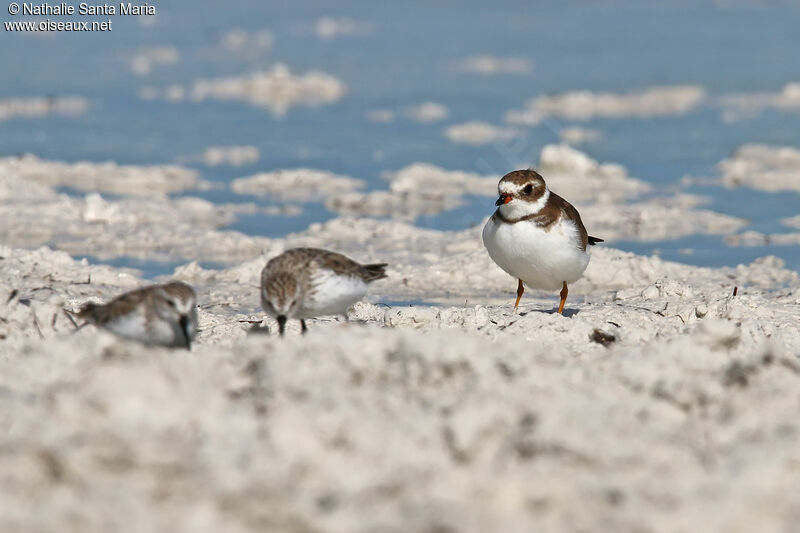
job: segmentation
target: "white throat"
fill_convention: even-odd
[[[512,199],[509,203],[501,205],[499,208],[501,214],[504,218],[512,220],[521,218],[527,216],[536,214],[542,210],[548,201],[550,194],[550,190],[546,189],[544,193],[536,202],[530,202],[516,198]]]

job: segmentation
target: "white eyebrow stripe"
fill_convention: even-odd
[[[512,194],[519,191],[521,187],[511,182],[505,181],[507,182],[500,182],[498,188],[500,193]]]
[[[528,184],[522,185],[518,185],[512,182],[503,182],[501,181],[498,185],[498,189],[501,194],[505,193],[506,194],[513,195],[520,192]],[[549,191],[545,185],[545,193],[546,195]],[[534,191],[537,186],[539,185],[534,185]]]

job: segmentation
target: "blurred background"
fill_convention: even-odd
[[[800,4],[775,0],[494,2],[248,1],[172,0],[154,3],[156,16],[49,17],[55,20],[113,20],[111,33],[0,32],[0,157],[27,154],[64,163],[113,161],[121,165],[178,165],[195,170],[208,187],[170,192],[170,197],[192,196],[225,206],[254,203],[262,209],[236,213],[224,227],[251,236],[279,237],[344,214],[329,201],[338,191],[319,193],[301,180],[293,191],[255,193],[245,185],[232,187],[234,180],[280,169],[314,169],[361,181],[360,193],[389,190],[391,177],[417,163],[494,178],[517,168],[538,165],[543,146],[563,143],[599,162],[621,164],[629,176],[651,186],[628,204],[646,211],[647,200],[693,206],[738,220],[718,231],[684,231],[677,237],[666,231],[608,239],[611,246],[704,266],[736,265],[770,253],[800,269],[800,84]],[[494,210],[492,195],[467,188],[458,201],[412,215],[374,208],[371,217],[399,217],[424,228],[455,231],[480,224]],[[90,260],[140,268],[147,276],[167,273],[181,260],[119,254]],[[88,191],[61,183],[57,192],[82,198]],[[41,20],[48,17],[9,17],[4,5],[2,21]],[[113,202],[116,193],[101,190],[103,198]],[[699,197],[675,203],[679,195]],[[667,217],[683,218],[679,208]]]

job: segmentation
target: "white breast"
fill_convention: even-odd
[[[312,290],[308,291],[304,299],[302,307],[295,318],[309,318],[327,315],[345,314],[348,308],[363,297],[366,293],[367,285],[362,279],[356,276],[340,275],[326,269],[319,269],[316,274],[311,280]]]
[[[515,224],[508,224],[491,217],[484,228],[482,235],[484,244],[492,260],[506,272],[532,288],[555,290],[561,288],[563,282],[572,283],[580,278],[587,266],[590,258],[589,253],[580,248],[578,230],[573,222],[563,218],[547,229],[542,228],[530,221],[522,221]]]

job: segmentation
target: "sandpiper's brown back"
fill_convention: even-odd
[[[299,277],[306,276],[311,270],[307,268],[312,263],[321,268],[327,269],[337,274],[355,276],[360,278],[368,283],[386,277],[385,268],[387,263],[363,265],[339,253],[317,248],[295,248],[287,251],[269,261],[262,272],[262,285],[265,279],[282,271],[292,273]]]
[[[152,297],[152,287],[146,287],[130,291],[119,296],[104,304],[98,304],[94,302],[89,302],[83,305],[82,307],[75,315],[79,318],[86,320],[95,325],[102,326],[107,324],[131,312],[144,302]]]

